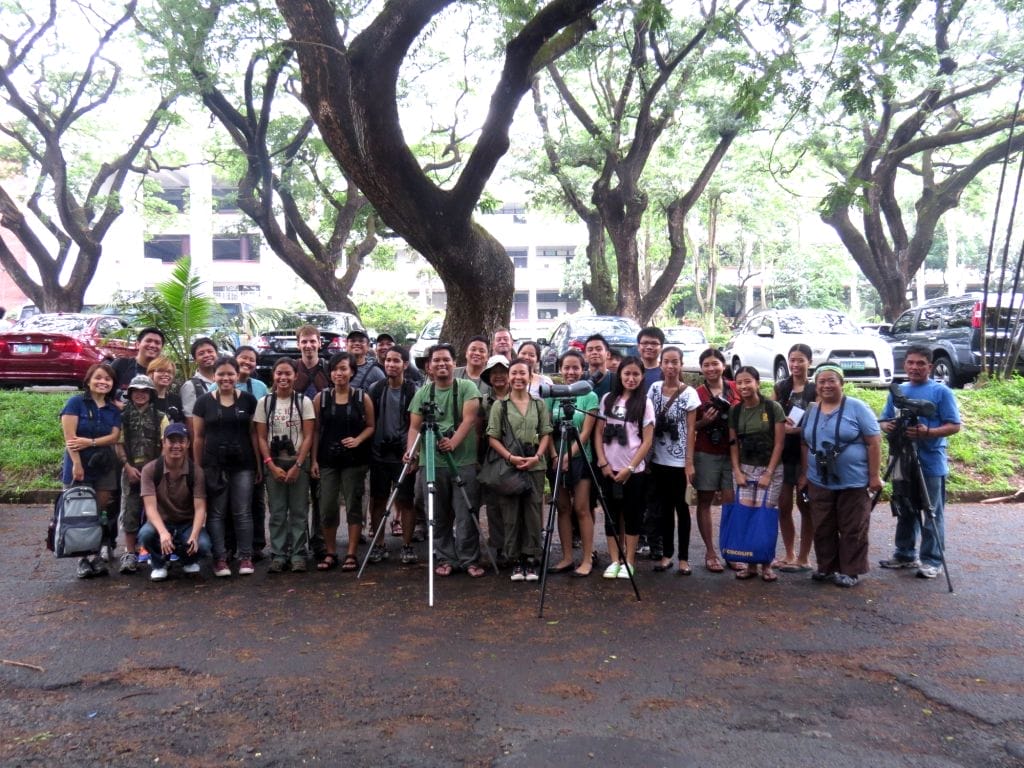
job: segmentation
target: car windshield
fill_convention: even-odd
[[[698,328],[673,328],[665,330],[666,343],[706,343],[706,338],[704,332]]]
[[[60,314],[37,314],[20,321],[10,329],[10,332],[40,332],[70,334],[81,333],[89,327],[90,316],[73,314],[64,315]]]
[[[827,311],[813,311],[778,315],[778,320],[781,331],[787,334],[860,334],[864,333],[843,313]]]
[[[438,318],[428,323],[425,327],[420,335],[421,338],[432,339],[436,339],[440,337],[441,330],[443,323],[443,318]]]
[[[578,335],[588,335],[598,333],[605,335],[630,336],[635,337],[641,328],[635,321],[628,318],[607,318],[592,317],[572,320],[573,334]]]
[[[289,332],[294,333],[301,325],[313,325],[321,331],[328,331],[338,333],[344,333],[348,331],[345,322],[345,316],[326,313],[305,313],[301,315],[295,314],[284,314],[276,324],[279,332]]]

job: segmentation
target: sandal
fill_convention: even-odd
[[[754,578],[758,575],[756,569],[752,569],[747,567],[743,567],[742,569],[736,571],[735,578],[741,580],[746,580]]]
[[[761,575],[762,580],[766,582],[773,582],[778,580],[778,575],[773,571],[772,571],[770,565],[768,568],[764,569]]]
[[[339,563],[337,555],[334,553],[328,553],[318,562],[316,567],[318,571],[327,571],[332,570],[338,567]]]
[[[445,564],[438,565],[435,569],[435,575],[443,577],[447,577],[452,575],[453,569],[450,564],[444,563]]]
[[[470,577],[475,578],[483,577],[486,573],[485,569],[475,563],[468,566],[466,570]]]
[[[725,570],[717,556],[708,556],[705,561],[705,566],[708,571],[715,573],[721,573]]]
[[[340,568],[344,572],[349,572],[357,570],[358,566],[358,559],[353,555],[350,554],[345,556],[344,560]]]

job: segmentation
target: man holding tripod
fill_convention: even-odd
[[[933,513],[922,527],[920,509],[912,515],[898,515],[894,555],[889,559],[880,561],[881,567],[894,569],[917,568],[917,577],[933,580],[942,573],[944,545],[944,522],[945,482],[948,471],[946,451],[947,437],[960,431],[960,415],[954,395],[947,386],[930,378],[932,370],[932,353],[926,346],[910,346],[906,352],[905,369],[908,381],[899,387],[905,397],[916,400],[925,400],[935,404],[934,416],[921,416],[915,425],[906,427],[905,437],[914,441]],[[879,421],[881,429],[889,435],[896,426],[896,409],[890,394]],[[917,539],[919,528],[921,541],[918,559]]]
[[[485,572],[478,562],[480,555],[479,533],[473,516],[479,505],[479,489],[476,476],[477,448],[476,426],[481,397],[478,387],[470,380],[454,378],[455,350],[450,344],[442,343],[429,348],[427,356],[428,366],[434,380],[417,391],[409,407],[410,418],[405,461],[415,461],[412,451],[425,421],[431,420],[436,423],[437,453],[450,455],[457,470],[452,470],[445,461],[436,461],[435,501],[436,549],[439,562],[434,571],[439,576],[449,576],[457,569],[464,570],[472,577],[484,576]],[[427,479],[424,472],[419,472],[417,480],[425,499]],[[458,486],[460,479],[465,484],[461,490]],[[425,449],[421,440],[420,453]]]

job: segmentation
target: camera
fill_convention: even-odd
[[[347,448],[339,442],[334,442],[327,445],[327,459],[333,464],[342,464],[349,455],[349,449]]]
[[[721,416],[727,415],[731,409],[731,403],[726,398],[721,395],[713,395],[710,400],[709,403],[711,407],[718,411]]]
[[[916,426],[921,418],[928,418],[934,416],[936,411],[936,404],[930,400],[907,398],[897,383],[893,383],[890,387],[890,393],[894,407],[898,413],[899,426],[904,428]]]
[[[270,451],[272,456],[276,457],[282,454],[292,454],[296,453],[294,444],[290,436],[286,435],[279,435],[272,437],[270,444]]]
[[[619,445],[624,446],[628,444],[628,438],[625,426],[621,424],[616,424],[606,423],[603,432],[603,442],[608,445],[614,440],[618,441]]]
[[[443,430],[439,431],[439,439],[451,439],[454,435],[456,431],[455,427],[453,426]]]
[[[678,441],[679,437],[679,430],[678,421],[666,419],[664,416],[659,415],[656,419],[654,433],[656,437],[661,437],[666,436],[673,441]]]

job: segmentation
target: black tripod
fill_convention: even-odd
[[[400,485],[413,463],[417,448],[423,442],[424,469],[426,475],[428,537],[428,605],[433,607],[434,583],[434,517],[436,494],[436,460],[439,455],[450,471],[452,479],[462,496],[478,535],[481,533],[479,521],[467,494],[465,481],[458,472],[458,467],[450,453],[438,452],[436,447],[440,431],[437,420],[439,412],[434,402],[423,402],[420,411],[423,421],[412,447],[409,451],[401,473],[389,498],[383,514],[365,555],[357,576],[361,577],[373,548],[382,534]],[[488,547],[487,553],[496,574],[500,572]]]
[[[915,442],[906,435],[906,428],[917,423],[915,418],[912,422],[902,413],[895,421],[893,431],[889,434],[890,456],[883,477],[883,483],[893,480],[891,505],[894,518],[916,518],[922,530],[930,523],[950,593],[954,592],[946,561],[942,539],[939,533],[934,505],[928,491]],[[876,504],[881,494],[881,490],[874,495],[872,507]]]
[[[543,617],[550,552],[554,529],[558,514],[558,497],[563,479],[563,459],[571,454],[571,447],[575,442],[580,456],[585,457],[584,448],[573,420],[573,415],[576,410],[573,398],[563,398],[559,400],[561,416],[557,422],[560,436],[555,468],[555,475],[545,530],[544,553],[543,551],[538,617]],[[609,512],[601,486],[590,462],[584,462],[596,489],[598,501],[605,517],[611,526],[618,548],[620,567],[625,568],[638,602],[641,598],[632,570],[628,566],[626,559],[626,547],[614,517]],[[596,418],[603,418],[598,414],[584,411]]]

